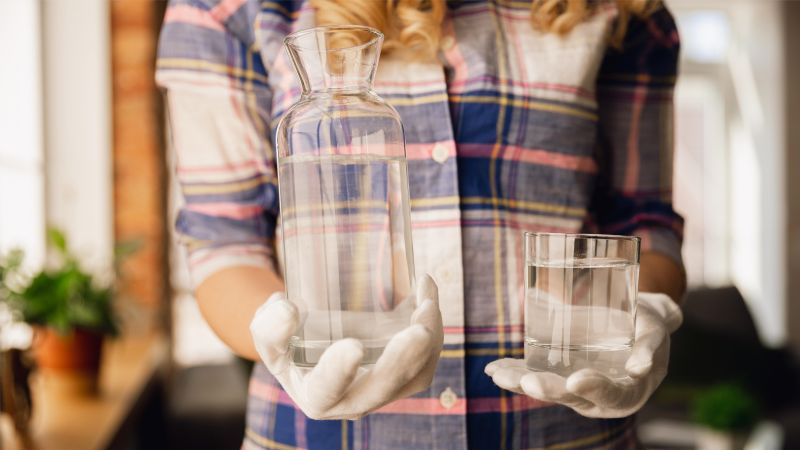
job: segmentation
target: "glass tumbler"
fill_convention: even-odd
[[[581,234],[525,233],[525,358],[528,369],[551,372],[567,377],[572,373],[585,368],[594,369],[611,378],[617,379],[626,378],[625,364],[630,354],[634,336],[640,245],[639,237]]]
[[[357,338],[365,348],[364,366],[375,362],[392,336],[409,325],[414,306],[414,272],[410,220],[407,166],[403,131],[398,112],[371,90],[384,35],[374,29],[357,26],[316,27],[294,33],[285,38],[285,45],[303,89],[299,101],[288,110],[278,125],[276,135],[284,277],[288,298],[300,310],[301,324],[289,345],[294,363],[300,366],[315,366],[326,347],[343,338]]]

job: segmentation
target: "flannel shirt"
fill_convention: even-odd
[[[261,363],[255,367],[250,386],[244,449],[519,449],[636,448],[634,418],[602,420],[584,418],[562,406],[544,403],[497,388],[483,369],[496,358],[523,356],[523,231],[594,232],[641,235],[643,251],[661,252],[680,263],[682,220],[672,209],[673,92],[680,44],[673,18],[663,7],[644,19],[632,18],[621,51],[609,47],[607,38],[618,14],[614,2],[602,1],[596,13],[565,36],[542,33],[530,27],[530,2],[505,0],[450,0],[448,4],[438,62],[402,61],[390,54],[381,57],[374,90],[397,109],[405,126],[416,275],[431,273],[438,282],[446,341],[432,386],[416,396],[396,401],[358,421],[315,421],[304,416]],[[301,87],[281,44],[287,33],[315,26],[314,10],[304,1],[210,0],[170,0],[160,40],[156,77],[166,93],[177,164],[176,171],[185,201],[175,227],[187,249],[194,283],[227,266],[250,265],[279,270],[274,246],[279,214],[273,136],[278,119],[299,97]],[[236,298],[225,299],[235,308]]]

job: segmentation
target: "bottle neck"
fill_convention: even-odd
[[[342,29],[322,28],[305,31],[287,38],[286,48],[299,78],[304,95],[319,93],[337,93],[344,94],[366,92],[371,89],[378,62],[382,35],[376,31],[357,27],[343,27]]]
[[[301,78],[302,95],[350,95],[361,94],[370,91],[372,88],[371,80],[358,80],[354,81],[342,80],[324,80],[316,79],[312,80]]]

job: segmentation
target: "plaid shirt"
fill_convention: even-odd
[[[608,48],[607,39],[617,13],[614,2],[602,2],[599,11],[564,37],[536,32],[530,25],[530,2],[505,0],[449,1],[438,63],[405,62],[388,55],[381,58],[374,89],[400,112],[405,129],[412,203],[412,228],[417,274],[431,273],[439,284],[446,342],[432,387],[421,394],[394,402],[358,421],[316,421],[306,418],[261,364],[256,366],[251,382],[244,449],[458,449],[635,448],[634,419],[598,420],[583,418],[565,407],[547,404],[497,388],[482,370],[492,360],[523,355],[523,230],[566,232],[591,231],[642,236],[643,250],[662,252],[680,263],[681,220],[671,206],[673,132],[672,105],[679,43],[675,25],[667,9],[660,9],[646,19],[632,19],[621,51]],[[314,11],[303,1],[212,0],[173,0],[167,11],[159,49],[158,81],[166,88],[180,183],[185,200],[176,227],[187,248],[195,284],[217,270],[236,265],[255,265],[278,270],[274,248],[278,214],[277,185],[271,135],[281,115],[300,97],[299,84],[281,42],[289,32],[314,26]]]

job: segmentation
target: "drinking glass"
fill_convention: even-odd
[[[525,359],[528,370],[552,372],[564,376],[585,368],[595,369],[612,379],[626,378],[625,364],[629,356],[634,339],[640,244],[640,238],[627,236],[543,233],[527,232],[525,236]]]
[[[358,338],[365,348],[364,366],[375,362],[392,336],[409,325],[414,306],[414,269],[411,237],[407,167],[403,130],[398,113],[371,90],[384,35],[376,30],[360,26],[316,27],[294,33],[285,38],[285,46],[302,85],[301,97],[282,118],[276,130],[277,159],[284,275],[288,299],[298,307],[302,323],[289,343],[293,362],[299,366],[314,366],[324,351],[337,339]]]

